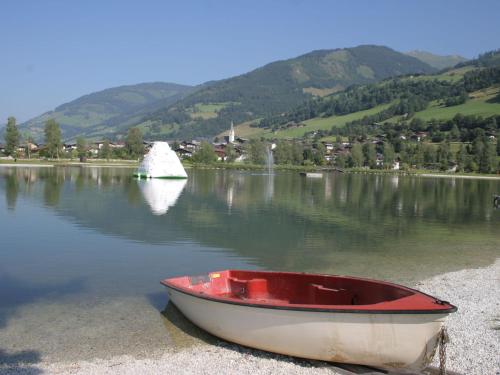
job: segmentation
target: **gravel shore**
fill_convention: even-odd
[[[191,374],[325,374],[333,375],[360,374],[380,374],[381,372],[363,367],[334,365],[324,362],[303,360],[245,348],[212,338],[208,343],[201,341],[197,344],[180,350],[167,351],[145,359],[139,359],[129,356],[122,356],[104,360],[50,363],[42,362],[30,364],[12,362],[6,365],[0,365],[0,374],[38,374],[42,373],[61,374],[136,374],[140,373]],[[447,327],[451,340],[447,348],[447,364],[448,374],[486,375],[491,374],[500,374],[500,294],[498,288],[498,283],[500,272],[500,259],[487,268],[465,270],[440,275],[417,283],[416,288],[457,305],[460,310],[448,318]],[[432,365],[421,374],[437,374],[436,368],[438,364],[437,357]]]

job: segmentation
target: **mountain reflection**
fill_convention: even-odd
[[[499,181],[373,175],[325,174],[323,179],[305,179],[294,173],[279,173],[272,176],[225,170],[191,170],[188,180],[158,180],[138,181],[131,177],[131,169],[101,168],[66,168],[20,169],[0,171],[0,189],[4,189],[9,208],[14,209],[16,199],[22,196],[43,202],[58,215],[82,227],[91,228],[107,236],[119,237],[152,245],[189,241],[200,246],[227,250],[231,255],[246,259],[260,267],[289,270],[354,273],[387,276],[387,270],[405,269],[408,274],[422,273],[435,274],[445,269],[456,269],[465,264],[488,265],[498,254],[500,240],[497,231],[500,220],[500,211],[494,211],[490,197],[500,189]]]
[[[157,179],[152,179],[144,181],[140,181],[139,185],[143,195],[151,210],[154,215],[164,215],[170,207],[174,206],[182,192],[187,182],[186,179],[173,180]]]

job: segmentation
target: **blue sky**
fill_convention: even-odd
[[[313,50],[346,47],[362,44],[386,45],[400,51],[420,49],[440,54],[459,54],[470,58],[482,52],[500,47],[500,1],[425,1],[356,1],[286,0],[178,1],[131,1],[123,0],[49,1],[2,0],[0,4],[1,23],[0,42],[0,123],[5,123],[8,116],[13,115],[21,122],[85,94],[114,86],[152,81],[160,81],[193,84],[238,75],[275,60],[293,57]]]

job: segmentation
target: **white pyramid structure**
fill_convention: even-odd
[[[167,142],[154,142],[152,147],[140,165],[138,170],[135,176],[142,178],[187,178],[187,174],[178,157],[174,151],[169,146]]]
[[[151,210],[154,215],[162,215],[166,213],[170,207],[174,206],[182,192],[187,182],[187,179],[175,180],[152,179],[138,183],[145,199],[150,207]]]

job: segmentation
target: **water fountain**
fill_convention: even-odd
[[[273,174],[274,158],[273,153],[270,146],[268,146],[266,150],[266,163],[268,174],[271,175]]]

